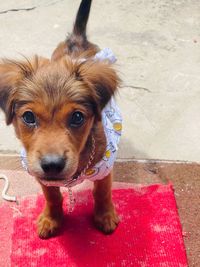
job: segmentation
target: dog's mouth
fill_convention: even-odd
[[[66,179],[52,180],[48,180],[39,178],[41,179],[39,179],[40,183],[41,183],[46,186],[53,186],[58,187],[65,186],[65,185],[67,181]]]
[[[57,177],[53,176],[43,176],[45,177],[40,177],[40,180],[49,181],[61,181],[66,180],[66,177],[56,176]]]
[[[45,177],[40,177],[38,178],[39,182],[46,186],[64,187],[68,187],[76,180],[76,176],[68,177],[67,178],[62,176],[56,176],[58,177],[52,176],[54,177],[48,176],[43,176]]]
[[[62,178],[57,179],[54,178],[54,179],[39,178],[39,182],[44,185],[47,186],[53,186],[58,187],[65,186],[66,182],[67,184],[67,179],[63,179],[65,178],[61,179]]]

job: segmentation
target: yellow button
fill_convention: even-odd
[[[120,123],[114,123],[113,126],[114,130],[117,131],[121,131],[122,129],[122,124]]]
[[[110,158],[111,154],[111,151],[109,150],[108,149],[105,153],[106,158]]]
[[[89,176],[94,174],[95,173],[95,169],[87,169],[85,172],[86,175]]]

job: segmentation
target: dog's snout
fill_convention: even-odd
[[[41,162],[41,166],[43,170],[46,174],[57,174],[61,172],[64,168],[66,163],[64,157],[58,156],[59,155],[50,154],[42,157]]]

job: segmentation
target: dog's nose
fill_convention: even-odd
[[[41,163],[40,163],[43,170],[46,174],[57,174],[61,172],[64,169],[65,165],[65,159],[62,157],[57,155],[51,154],[47,155],[46,155],[41,158]]]

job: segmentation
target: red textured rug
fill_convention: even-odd
[[[139,267],[151,267],[155,266],[178,267],[183,267],[187,266],[187,262],[181,228],[172,187],[169,185],[152,185],[154,186],[136,187],[133,189],[122,189],[113,191],[113,198],[120,216],[121,222],[114,234],[108,236],[104,235],[94,228],[92,221],[92,196],[90,191],[76,192],[76,204],[72,213],[66,214],[64,226],[59,236],[46,240],[42,240],[37,237],[36,230],[35,221],[42,208],[44,200],[42,196],[36,197],[28,197],[21,202],[14,216],[12,240],[11,267],[33,266],[44,267],[64,266],[73,267],[126,267],[130,266]],[[64,208],[66,209],[67,196],[65,194]]]

